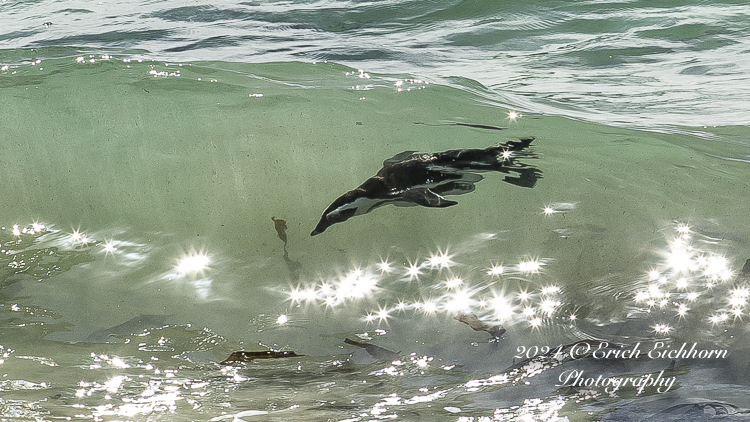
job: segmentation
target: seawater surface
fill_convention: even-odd
[[[728,421],[748,418],[748,321],[750,234],[747,218],[749,132],[745,126],[685,127],[670,131],[647,132],[511,109],[490,104],[482,94],[420,78],[368,72],[332,62],[236,63],[224,61],[173,62],[118,55],[42,49],[34,52],[4,51],[8,64],[0,74],[2,142],[0,204],[0,417],[4,420],[457,420],[463,421],[548,420],[702,420],[725,414]],[[309,236],[323,211],[334,199],[376,173],[386,159],[404,151],[435,152],[458,148],[481,148],[530,136],[535,157],[523,159],[544,172],[534,189],[505,184],[500,174],[486,173],[471,194],[450,197],[460,204],[443,209],[386,206]],[[305,356],[230,364],[218,363],[236,351],[292,351]],[[486,324],[507,330],[498,340],[455,319],[471,313]],[[281,241],[272,218],[285,220],[287,244]],[[347,338],[395,353],[356,347]],[[505,127],[494,130],[453,124]],[[614,389],[614,379],[631,380]]]
[[[674,126],[717,126],[746,125],[750,107],[750,95],[740,87],[750,85],[750,7],[746,0],[697,1],[687,2],[671,0],[568,1],[552,0],[518,1],[474,0],[291,0],[219,2],[167,0],[163,1],[68,1],[64,5],[52,0],[23,1],[7,0],[0,3],[0,49],[79,48],[82,53],[113,54],[126,50],[130,56],[165,61],[222,61],[251,63],[332,61],[370,72],[407,75],[472,90],[494,105],[510,104],[519,109],[617,125],[665,130]],[[0,64],[13,64],[12,57],[0,58]],[[36,58],[49,58],[49,51]]]

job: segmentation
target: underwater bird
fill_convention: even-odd
[[[401,206],[450,207],[458,202],[445,199],[444,195],[457,195],[473,191],[476,183],[484,178],[478,172],[496,171],[508,174],[503,181],[518,186],[532,188],[541,177],[541,170],[516,161],[516,157],[534,157],[530,153],[523,151],[529,147],[534,138],[526,138],[518,141],[513,141],[483,149],[458,149],[435,153],[418,154],[413,151],[406,151],[384,161],[383,166],[374,177],[369,178],[357,188],[347,192],[338,198],[326,209],[311,236],[322,233],[331,225],[345,221],[354,216],[363,215],[381,206],[389,204]]]

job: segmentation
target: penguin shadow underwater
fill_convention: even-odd
[[[283,251],[283,258],[289,270],[290,278],[294,281],[299,281],[301,276],[302,264],[298,261],[292,260],[289,256],[287,248],[288,242],[286,231],[287,230],[286,221],[282,219],[278,219],[272,216],[271,219],[274,223],[274,227],[278,236],[284,242]]]

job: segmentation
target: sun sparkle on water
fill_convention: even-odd
[[[318,309],[327,312],[335,308],[358,308],[363,322],[374,324],[392,323],[394,319],[416,317],[429,318],[439,315],[473,314],[478,320],[491,324],[501,323],[505,326],[519,325],[534,330],[561,323],[568,325],[589,319],[572,310],[586,307],[574,297],[568,297],[564,282],[551,277],[557,270],[541,271],[554,260],[547,258],[527,257],[507,267],[492,262],[489,269],[459,260],[465,254],[455,247],[450,252],[440,248],[424,257],[403,260],[403,266],[395,266],[387,259],[377,259],[368,263],[357,263],[353,269],[287,290],[288,300],[294,303],[304,302],[311,305],[308,309]],[[655,335],[669,335],[687,321],[693,321],[697,318],[707,321],[705,306],[711,302],[716,316],[707,320],[712,324],[731,323],[746,312],[750,295],[750,288],[740,282],[731,289],[723,283],[734,275],[727,258],[716,252],[694,248],[688,238],[666,239],[663,247],[654,253],[658,261],[644,268],[634,281],[638,287],[629,295],[618,296],[619,306],[637,308],[634,318],[655,318],[661,315],[673,316],[674,325],[659,321],[648,321]],[[443,269],[456,266],[466,270],[455,276],[452,268],[446,277]],[[697,290],[706,285],[714,287],[709,291]],[[404,284],[417,278],[419,284]],[[708,295],[704,301],[702,294]]]
[[[428,264],[431,269],[436,268],[441,269],[448,268],[454,264],[452,260],[451,261],[452,256],[448,255],[447,251],[445,252],[438,250],[438,252],[434,254],[431,254],[428,260]]]
[[[192,252],[180,258],[175,268],[178,274],[183,275],[194,275],[201,274],[208,269],[211,261],[210,257],[205,252]]]
[[[540,270],[542,265],[537,259],[531,259],[526,261],[521,261],[518,265],[518,270],[524,273],[538,273]]]
[[[487,271],[487,275],[493,276],[497,276],[502,275],[504,271],[504,267],[501,265],[494,265],[488,270]]]
[[[409,262],[409,266],[405,274],[409,277],[409,281],[416,278],[417,280],[422,273],[419,266],[415,264]]]

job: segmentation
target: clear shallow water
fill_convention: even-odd
[[[743,69],[745,6],[728,4],[666,7],[649,24],[650,7],[633,2],[601,9],[541,2],[517,12],[519,28],[507,36],[528,35],[530,53],[478,61],[522,43],[498,40],[482,31],[507,24],[508,15],[480,3],[426,4],[267,4],[186,8],[144,3],[136,13],[118,11],[119,4],[86,5],[50,13],[49,3],[3,3],[4,41],[0,74],[3,101],[0,210],[0,414],[4,419],[203,420],[703,420],[726,412],[728,421],[747,418],[747,275],[741,272],[750,252],[747,218],[748,131],[742,119],[742,71],[702,75],[703,91],[681,76],[654,80],[668,102],[632,94],[635,85],[622,72],[638,75],[658,66],[670,74],[686,75],[682,53],[710,61],[737,59],[725,69]],[[334,226],[319,236],[308,236],[329,203],[377,172],[383,160],[405,150],[432,151],[480,147],[531,136],[543,178],[532,190],[503,183],[501,175],[487,173],[471,194],[451,197],[460,204],[444,209],[386,207]],[[568,47],[551,68],[526,61],[555,54],[541,52],[544,37],[604,40],[607,33],[632,34],[617,40],[644,42],[632,27],[670,28],[656,38],[707,41],[655,53],[632,50],[629,60],[610,67],[595,60],[605,44],[593,44],[591,56]],[[558,385],[580,370],[582,379],[675,379],[667,391],[625,385],[615,392],[602,385]],[[218,364],[234,351],[291,350],[306,356],[229,366]],[[596,349],[603,341],[641,350],[639,358],[585,354],[583,346],[558,348],[585,339]],[[500,342],[453,319],[462,311],[507,329]],[[398,352],[398,360],[379,358],[344,342],[347,337]],[[529,86],[501,84],[503,66],[524,70]],[[728,351],[721,357],[660,355],[696,343],[697,351]],[[232,37],[231,28],[249,35],[255,19],[280,24],[258,29],[279,37]],[[288,261],[271,217],[286,220]],[[711,22],[704,33],[674,22],[678,17]],[[459,39],[457,28],[467,28],[458,48],[438,40],[417,48],[417,39]],[[456,122],[508,127],[501,132],[444,124]],[[594,13],[638,19],[584,19]],[[385,54],[367,55],[376,37]],[[533,18],[562,25],[531,28]],[[589,96],[590,85],[611,87]],[[550,348],[553,355],[524,360]]]
[[[643,420],[643,415],[678,420],[684,412],[728,412],[740,421],[747,410],[747,275],[740,272],[750,252],[746,213],[746,128],[716,128],[699,137],[642,132],[548,116],[525,115],[515,120],[470,92],[423,81],[368,74],[330,63],[236,64],[217,62],[171,64],[120,57],[74,56],[7,70],[3,77],[5,97],[2,214],[2,409],[4,418],[28,419],[179,420],[421,420]],[[314,238],[309,233],[330,201],[377,172],[383,159],[405,150],[440,151],[460,146],[477,148],[535,135],[533,163],[544,175],[533,190],[505,184],[499,175],[487,174],[471,194],[452,197],[460,204],[444,209],[386,207],[336,225]],[[587,339],[595,349],[602,342],[640,348],[640,359],[561,354],[522,362],[537,352]],[[564,385],[570,371],[583,371],[583,378],[675,377],[668,390]],[[227,366],[218,364],[235,350],[261,351],[291,350],[306,356]],[[469,311],[490,325],[501,324],[507,331],[498,342],[453,318]],[[728,351],[720,358],[670,359],[659,354],[695,343],[699,351]],[[345,342],[349,337],[397,352],[400,358],[383,360]],[[290,270],[271,217],[286,220]],[[507,126],[501,131],[440,124],[448,121]]]

